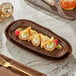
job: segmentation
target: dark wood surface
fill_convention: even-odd
[[[53,13],[60,16],[71,20],[75,20],[76,18],[76,7],[74,10],[70,10],[70,11],[62,9],[59,4],[60,0],[55,0],[57,4],[55,6],[51,6],[43,1],[44,0],[27,0],[30,2],[35,5],[48,11],[51,13]]]
[[[33,75],[31,76],[46,76],[46,75],[35,70],[24,65],[15,61],[15,60],[9,58],[5,56],[0,54],[0,57],[4,58],[4,59],[13,65],[23,70],[24,71],[28,72],[29,73]],[[0,76],[29,76],[24,74],[25,73],[20,72],[14,68],[10,67],[12,68],[6,68],[0,65],[0,70],[3,72],[0,72]]]
[[[26,51],[27,47],[29,52],[30,50],[38,53],[45,56],[46,58],[46,56],[50,58],[51,59],[60,59],[65,57],[69,55],[72,51],[71,45],[64,39],[59,36],[58,35],[54,33],[50,30],[35,23],[31,21],[27,20],[18,20],[13,22],[6,28],[5,33],[6,37],[10,40],[14,42],[16,44],[22,48],[26,47],[25,48]],[[45,35],[49,36],[49,37],[53,36],[57,39],[59,40],[59,44],[61,44],[62,48],[63,49],[59,50],[55,49],[54,51],[50,52],[44,51],[46,50],[39,48],[41,47],[36,47],[31,44],[31,42],[25,41],[20,40],[19,38],[15,36],[14,31],[19,27],[25,28],[30,26],[31,28],[32,26],[32,29],[36,30],[36,31],[44,34]]]

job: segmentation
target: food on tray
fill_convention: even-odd
[[[32,43],[33,46],[44,48],[46,51],[50,51],[50,52],[56,49],[56,48],[60,50],[62,47],[59,43],[58,40],[53,37],[51,37],[51,38],[46,35],[44,35],[41,33],[39,33],[31,28],[32,27],[28,27],[24,29],[20,28],[16,29],[15,32],[15,36],[16,36],[21,40],[26,40]]]
[[[22,29],[23,28],[18,28],[17,30],[16,28],[15,35],[18,36],[19,36],[19,34]]]
[[[57,39],[56,39],[54,41],[56,44],[57,46],[58,44],[59,43]]]
[[[72,9],[76,8],[76,0],[61,0],[60,3],[61,7],[66,10],[74,10]]]
[[[53,6],[55,6],[56,2],[53,0],[42,0],[44,1],[50,5]]]
[[[44,42],[44,49],[48,51],[53,51],[56,47],[56,43],[54,42],[54,38],[52,38],[48,39],[48,40]]]
[[[63,48],[62,47],[59,43],[56,48],[59,49]]]
[[[19,35],[19,39],[24,40],[28,40],[30,35],[30,31],[31,27],[29,27],[25,29],[21,31],[20,31]]]
[[[21,19],[19,20],[14,21],[10,24],[9,24],[5,31],[5,35],[9,41],[10,40],[13,44],[15,44],[20,47],[24,49],[26,50],[24,51],[30,51],[35,53],[41,56],[41,57],[53,59],[59,60],[63,59],[69,55],[71,54],[72,50],[72,48],[68,41],[67,41],[55,33],[48,29],[32,21],[23,19]],[[19,38],[20,32],[19,35],[16,36],[15,33],[15,31],[20,31],[21,32],[27,29],[30,25],[30,32],[29,30],[30,34],[27,40],[23,40],[19,39]],[[48,51],[47,48],[45,51],[44,45],[43,43],[43,48],[41,48],[41,41],[45,40],[44,37],[43,37],[43,36],[47,36],[48,37],[45,37],[46,39],[46,40],[44,43],[47,41],[48,41],[47,45],[48,44],[50,43],[49,39],[53,40],[51,42],[55,44],[52,44],[53,49],[55,46],[55,49],[53,50]],[[34,46],[31,41],[33,35],[35,35],[40,42],[39,46]],[[31,32],[31,31],[36,31],[32,33]],[[30,41],[28,41],[29,39],[30,37]],[[41,38],[42,35],[43,39],[42,37],[42,40]],[[51,47],[51,46],[52,45],[48,46]],[[40,33],[41,35],[40,37]],[[39,36],[40,38],[38,38]]]
[[[32,44],[35,46],[39,46],[40,44],[40,38],[39,34],[34,34],[31,39]]]
[[[30,31],[30,35],[33,35],[38,33],[36,31],[31,29]]]
[[[43,48],[43,45],[45,41],[49,39],[49,37],[44,35],[40,33],[39,36],[40,34],[41,44],[41,48]]]
[[[29,41],[31,41],[32,37],[36,34],[39,34],[34,30],[30,29],[30,36],[28,40]]]

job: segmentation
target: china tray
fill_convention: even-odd
[[[36,23],[29,20],[27,20],[21,19],[23,20],[18,20],[13,22],[6,28],[5,33],[5,34],[7,38],[8,39],[13,42],[13,43],[18,45],[20,47],[26,49],[24,50],[29,49],[27,50],[33,52],[33,51],[40,54],[45,56],[51,59],[60,59],[64,58],[69,55],[72,51],[71,45],[68,43],[70,42],[68,42],[64,39],[56,34],[50,30],[44,27],[43,27],[40,25]],[[53,36],[57,39],[59,40],[59,44],[61,44],[62,48],[63,49],[59,50],[55,49],[54,51],[50,52],[44,51],[46,50],[39,48],[41,47],[37,47],[33,46],[31,42],[25,41],[20,40],[19,38],[15,36],[14,31],[19,27],[23,28],[30,27],[28,26],[32,27],[32,29],[36,30],[36,31],[41,33],[50,37]]]

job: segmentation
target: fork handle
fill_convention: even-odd
[[[28,76],[33,76],[33,75],[17,67],[13,65],[9,66],[11,67],[27,75]]]

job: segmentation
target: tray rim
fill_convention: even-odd
[[[70,43],[65,39],[55,33],[49,29],[45,27],[40,25],[41,24],[38,24],[33,21],[25,19],[18,19],[20,20],[16,20],[9,24],[5,30],[5,35],[7,38],[9,40],[15,44],[20,47],[19,45],[15,43],[17,41],[13,40],[15,39],[9,38],[10,37],[8,33],[8,37],[7,35],[6,30],[7,32],[7,28],[8,30],[12,25],[13,24],[18,21],[24,21],[22,20],[27,21],[28,21],[40,26],[41,27],[45,29],[50,31],[51,32],[59,38],[65,42],[66,42],[70,49],[71,50],[69,50],[65,53],[71,54],[72,52],[72,48]],[[62,57],[57,57],[60,58]],[[18,43],[19,42],[17,42],[17,43]],[[20,45],[21,45],[21,44],[20,43]],[[22,48],[22,47],[21,46],[21,48]],[[27,47],[26,46],[26,48],[27,48]],[[46,56],[46,55],[45,54],[45,56]],[[55,57],[55,59],[56,59],[56,58]]]

